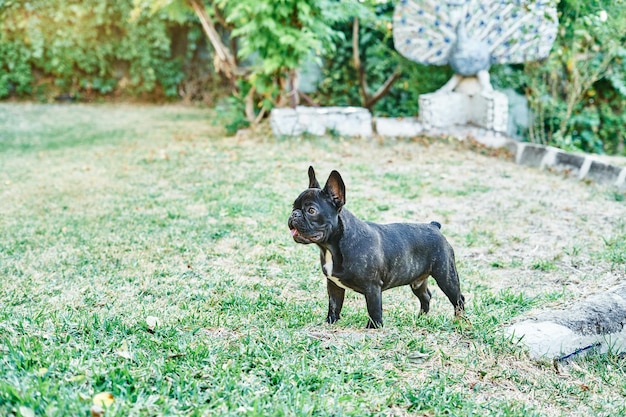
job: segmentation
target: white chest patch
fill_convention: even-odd
[[[348,287],[342,284],[338,278],[332,275],[333,269],[333,261],[331,252],[327,250],[324,257],[324,270],[326,277],[338,286],[344,289],[349,289]]]

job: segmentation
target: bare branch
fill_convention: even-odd
[[[371,96],[369,97],[365,107],[371,110],[371,109],[380,99],[386,95],[393,85],[400,77],[402,73],[400,65],[398,65],[382,86]]]
[[[365,75],[365,71],[362,63],[360,59],[359,42],[359,19],[355,17],[353,24],[353,59],[355,68],[357,73],[357,77],[359,84],[363,107],[364,105],[365,107],[370,98],[368,91],[367,81]]]
[[[217,5],[218,4],[213,4],[214,16],[218,23],[228,30],[232,30],[233,29],[232,25],[227,22],[224,16],[221,11]]]
[[[247,120],[252,124],[256,123],[255,122],[256,116],[254,110],[254,95],[256,91],[256,87],[252,86],[245,98],[245,112]]]
[[[254,121],[254,125],[258,125],[261,121],[265,115],[266,111],[267,110],[263,107],[262,107],[259,113]]]
[[[254,108],[255,106],[254,99],[254,95],[256,92],[256,87],[252,86],[252,87],[249,91],[244,100],[245,104],[245,111],[246,117],[249,123],[253,126],[259,124],[265,115],[266,110],[263,106],[259,112],[259,114],[255,114]]]
[[[354,65],[357,71],[361,68],[361,64],[360,60],[358,43],[359,39],[359,19],[355,16],[353,23],[353,55]]]
[[[298,91],[298,93],[303,100],[310,106],[315,107],[319,107],[320,105],[316,102],[308,95],[305,93],[301,91]]]

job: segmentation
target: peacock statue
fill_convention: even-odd
[[[422,64],[439,65],[449,64],[455,73],[453,77],[438,92],[452,92],[464,77],[477,77],[483,91],[492,91],[488,70],[492,64],[519,63],[541,59],[548,55],[555,39],[558,27],[557,11],[553,0],[401,0],[396,6],[393,19],[393,32],[395,47],[405,57]]]

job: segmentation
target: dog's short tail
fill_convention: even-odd
[[[438,228],[439,229],[441,229],[441,225],[440,223],[435,221],[431,221],[430,224]]]

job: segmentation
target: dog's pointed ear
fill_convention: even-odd
[[[319,183],[316,178],[314,169],[311,165],[308,170],[309,182],[309,188],[321,188]]]
[[[344,206],[345,202],[345,186],[341,176],[336,170],[333,170],[330,175],[327,181],[323,190],[326,194],[330,196],[339,211]]]

